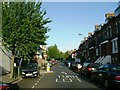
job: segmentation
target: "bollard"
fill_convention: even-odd
[[[50,66],[48,62],[47,65],[47,71],[50,71]]]

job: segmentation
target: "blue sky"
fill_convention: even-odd
[[[42,7],[43,8],[47,11],[46,17],[48,17],[53,21],[48,25],[51,29],[51,31],[46,34],[50,36],[49,37],[46,42],[47,42],[47,47],[56,44],[58,47],[58,49],[64,52],[68,50],[74,49],[78,49],[78,47],[80,43],[80,41],[84,39],[84,37],[88,35],[88,32],[92,32],[94,31],[94,27],[96,24],[100,24],[105,22],[105,13],[110,12],[114,12],[114,11],[117,7],[118,6],[118,2],[43,2]],[[78,35],[79,33],[83,34],[82,36]]]

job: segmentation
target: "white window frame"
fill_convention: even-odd
[[[112,53],[118,53],[118,38],[116,38],[110,41],[112,41]]]

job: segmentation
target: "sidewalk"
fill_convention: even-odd
[[[22,80],[22,77],[13,78],[11,79],[10,77],[10,73],[0,76],[0,81],[2,81],[6,83],[14,83],[20,80]]]

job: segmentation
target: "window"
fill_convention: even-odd
[[[117,35],[119,32],[118,28],[119,22],[117,23],[116,21],[116,31]]]
[[[110,37],[112,37],[112,30],[110,28]]]
[[[116,38],[112,40],[112,53],[118,53],[118,38]]]
[[[109,31],[107,29],[107,38],[109,38]]]

